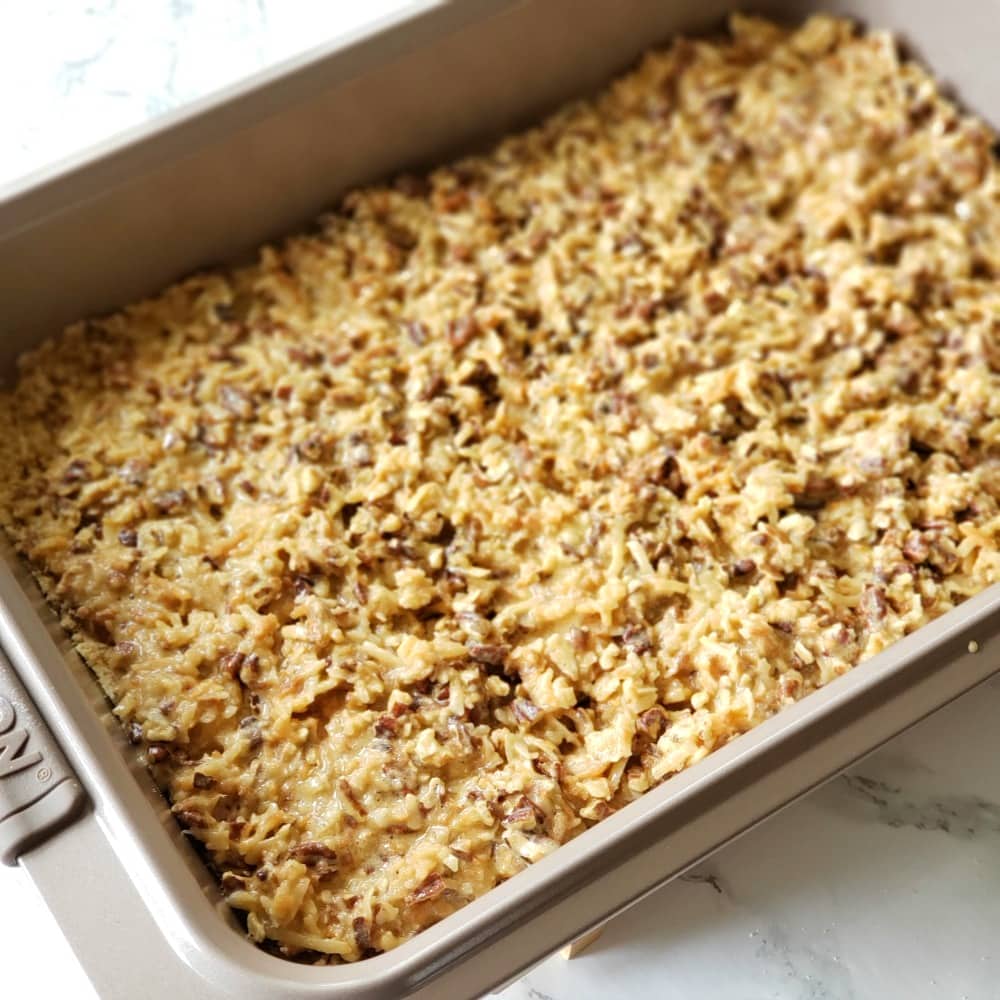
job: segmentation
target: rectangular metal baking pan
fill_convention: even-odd
[[[1000,585],[982,594],[660,786],[523,873],[390,953],[352,965],[320,968],[295,964],[259,951],[242,936],[204,866],[187,844],[145,772],[133,759],[91,675],[72,652],[34,586],[8,549],[0,549],[0,642],[14,673],[0,660],[0,697],[12,698],[16,676],[65,754],[69,775],[59,772],[61,788],[78,779],[88,802],[74,817],[68,803],[62,831],[41,822],[36,843],[20,855],[103,998],[307,998],[472,997],[496,987],[648,892],[1000,668]],[[671,33],[715,27],[731,4],[720,0],[463,0],[454,4],[425,0],[365,30],[253,78],[59,166],[26,187],[0,193],[0,378],[10,376],[16,356],[65,322],[122,304],[201,266],[233,258],[306,222],[350,185],[457,152],[520,125],[572,95],[588,92]],[[1000,120],[1000,1],[881,0],[820,3],[763,1],[754,9],[794,21],[821,7],[893,29],[979,114]],[[44,734],[37,724],[22,755],[35,752]]]

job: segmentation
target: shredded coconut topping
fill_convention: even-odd
[[[77,324],[24,359],[18,386],[0,400],[0,517],[187,828],[200,841],[255,941],[352,960],[395,946],[754,725],[1000,578],[1000,176],[988,127],[956,110],[886,36],[820,16],[794,31],[736,16],[728,39],[675,41],[589,103],[578,103],[480,157],[350,194],[312,233],[263,250],[253,267],[195,276],[105,319]]]

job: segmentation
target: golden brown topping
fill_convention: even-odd
[[[885,36],[820,16],[793,31],[734,16],[729,39],[674,42],[590,101],[578,103],[481,157],[353,193],[311,233],[262,250],[255,265],[193,277],[99,322],[77,324],[24,359],[18,386],[0,398],[0,520],[59,612],[189,830],[203,845],[254,940],[353,960],[397,944],[548,853],[657,784],[1000,578],[999,177],[989,129],[957,112]]]

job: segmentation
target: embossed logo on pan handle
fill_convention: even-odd
[[[6,778],[28,768],[42,763],[44,755],[39,751],[25,753],[25,747],[28,741],[28,730],[15,728],[17,723],[17,714],[12,703],[0,694],[0,779]]]
[[[15,864],[18,856],[65,825],[79,812],[85,801],[85,794],[65,758],[6,657],[0,652],[0,863]]]

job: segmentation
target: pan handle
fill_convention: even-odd
[[[10,866],[16,865],[19,855],[48,838],[71,822],[85,807],[87,796],[51,733],[21,683],[5,654],[0,648],[0,863]]]

